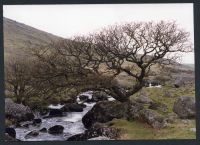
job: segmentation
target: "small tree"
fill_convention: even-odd
[[[5,66],[5,75],[6,91],[11,93],[12,95],[12,96],[16,97],[16,102],[18,103],[22,103],[23,99],[26,99],[23,97],[26,97],[31,89],[30,87],[31,79],[31,65],[27,59],[25,62],[25,60],[18,58],[12,58],[8,61],[6,61]]]

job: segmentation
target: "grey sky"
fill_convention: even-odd
[[[62,37],[67,38],[71,37],[75,35],[86,35],[104,27],[110,25],[117,23],[121,23],[133,21],[146,21],[175,20],[179,26],[190,32],[192,43],[194,39],[193,37],[194,33],[193,26],[193,4],[113,4],[105,5],[17,5],[3,6],[3,16],[23,23],[48,32]],[[194,53],[188,53],[183,55],[182,63],[194,63]]]

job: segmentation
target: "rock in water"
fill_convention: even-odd
[[[42,122],[43,121],[39,118],[33,120],[33,125],[40,125]]]
[[[90,138],[87,140],[113,140],[109,138],[104,136],[100,136],[98,137]]]
[[[96,122],[104,123],[110,121],[114,118],[118,118],[117,119],[121,118],[126,117],[126,113],[127,109],[128,106],[124,103],[122,103],[118,101],[101,101],[103,102],[99,102],[88,112],[86,114],[82,119],[82,121],[85,127],[88,128],[89,128]]]
[[[62,109],[50,109],[49,114],[50,117],[58,117],[63,116],[63,112]]]
[[[83,133],[72,136],[66,140],[71,141],[84,141],[89,139],[94,140],[96,140],[91,138],[98,138],[99,136],[99,141],[101,136],[102,137],[104,138],[100,139],[102,140],[106,138],[106,140],[117,139],[119,135],[120,130],[115,128],[108,127],[99,123],[95,123],[91,128],[87,130]]]
[[[42,128],[41,130],[40,128],[40,132],[42,132],[46,133],[47,131],[47,129],[46,128]]]
[[[92,100],[95,102],[104,101],[108,100],[108,94],[104,93],[106,92],[100,91],[95,91],[94,93],[93,91]]]
[[[10,137],[15,138],[16,138],[16,133],[15,129],[11,127],[7,127],[5,130],[5,134],[6,132]]]
[[[90,128],[95,122],[104,123],[110,121],[115,118],[117,119],[121,119],[122,118],[131,120],[136,119],[137,119],[139,115],[139,111],[143,109],[144,108],[142,104],[135,102],[126,102],[122,103],[118,101],[101,101],[103,102],[99,102],[89,111],[85,115],[82,119],[82,121],[84,125],[86,128]]]
[[[82,112],[83,111],[83,107],[84,108],[87,106],[83,104],[71,103],[73,104],[68,103],[70,104],[65,104],[64,108],[63,106],[63,111],[66,112]]]
[[[5,141],[21,141],[12,137],[7,133],[5,133],[4,140]]]
[[[22,121],[26,121],[34,119],[34,115],[31,110],[28,106],[25,106],[21,104],[14,103],[10,98],[6,98],[5,101],[5,111],[6,117],[14,119],[18,121],[18,122]]]
[[[188,119],[195,118],[196,114],[195,105],[195,98],[191,97],[183,96],[184,97],[180,97],[176,100],[178,101],[175,101],[173,108],[173,110],[180,118],[184,119]]]
[[[60,125],[56,125],[48,129],[48,133],[53,134],[62,134],[64,129],[64,127]]]
[[[34,130],[30,132],[24,137],[27,139],[33,137],[35,137],[39,135],[39,131],[38,130]]]

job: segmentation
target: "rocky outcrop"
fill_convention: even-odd
[[[180,97],[176,100],[178,101],[175,101],[173,108],[173,110],[180,118],[185,119],[195,118],[196,114],[195,105],[195,99],[194,97],[182,96],[184,97]]]
[[[108,127],[104,125],[97,123],[95,124],[89,129],[84,132],[85,133],[75,135],[67,139],[69,141],[80,141],[91,140],[89,139],[93,140],[98,137],[103,136],[105,141],[105,137],[107,139],[117,139],[119,135],[120,130],[115,128]]]
[[[156,129],[160,129],[165,127],[166,126],[166,122],[164,117],[161,116],[161,115],[154,111],[152,110],[144,109],[140,111],[138,119],[139,120],[143,122],[145,122],[151,126]]]
[[[60,125],[56,125],[52,127],[51,126],[48,130],[48,133],[53,134],[62,134],[64,129],[64,127]]]
[[[168,108],[167,105],[159,102],[151,102],[148,108],[153,110],[157,110],[163,112],[167,112]]]
[[[124,103],[122,103],[118,101],[101,101],[103,102],[98,102],[91,110],[86,113],[86,114],[82,119],[82,121],[84,125],[86,128],[90,128],[93,124],[97,122],[104,123],[110,121],[115,118],[119,119],[120,118],[126,118],[127,113],[126,115],[127,108],[128,106]]]
[[[149,103],[153,102],[149,97],[145,96],[140,96],[135,99],[136,101],[136,102],[144,104],[151,104]]]
[[[17,122],[30,120],[34,119],[34,115],[31,110],[28,106],[25,106],[21,104],[14,103],[10,98],[6,98],[5,101],[5,113],[7,118],[13,119],[19,121]]]

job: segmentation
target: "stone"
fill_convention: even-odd
[[[87,95],[80,95],[79,97],[80,101],[85,102],[87,102],[88,98],[89,99]]]
[[[113,140],[109,138],[104,136],[100,136],[98,137],[90,138],[87,140]]]
[[[143,121],[141,122],[145,122],[151,126],[156,129],[160,129],[166,127],[166,122],[164,118],[164,117],[161,116],[161,115],[154,111],[152,110],[144,109],[140,111],[140,114],[138,120]]]
[[[35,137],[39,135],[39,131],[38,130],[34,130],[30,132],[24,137],[27,139],[33,137]]]
[[[97,122],[104,123],[110,121],[115,118],[119,119],[120,118],[125,118],[126,116],[127,109],[128,107],[126,103],[122,103],[118,101],[103,101],[95,104],[92,109],[85,114],[82,119],[82,121],[84,125],[86,128],[90,128],[93,124]]]
[[[94,93],[93,91],[92,98],[93,102],[105,101],[108,100],[108,94],[104,93],[106,92],[100,91],[95,91]]]
[[[72,103],[74,104],[65,104],[64,108],[63,106],[63,111],[68,112],[82,112],[83,110],[84,107],[85,109],[86,105],[82,104]]]
[[[148,108],[154,110],[162,111],[163,112],[167,112],[168,108],[166,104],[155,102],[151,102]]]
[[[28,106],[25,106],[21,104],[14,103],[10,98],[6,98],[5,101],[5,112],[6,118],[13,119],[17,121],[18,122],[32,120],[34,119],[34,115],[31,110]]]
[[[45,133],[47,132],[47,128],[43,128],[38,131]]]
[[[95,123],[97,124],[94,124],[91,128],[87,130],[83,133],[72,136],[67,139],[69,141],[84,141],[92,138],[96,138],[101,136],[106,137],[103,139],[107,138],[106,139],[108,138],[109,140],[112,139],[116,139],[120,136],[119,135],[120,130],[118,129],[105,126],[99,123]]]
[[[58,117],[63,116],[63,110],[61,109],[50,109],[49,114],[49,116],[54,117]]]
[[[60,125],[56,125],[54,126],[49,128],[48,131],[49,134],[62,134],[64,129],[64,127]]]
[[[144,104],[148,104],[154,101],[151,100],[151,99],[145,96],[140,96],[136,98],[136,102]]]
[[[33,120],[33,125],[40,125],[42,122],[43,121],[39,118]]]
[[[5,133],[4,140],[5,141],[21,141],[17,139],[12,137],[7,133]]]
[[[16,133],[15,129],[11,127],[7,127],[5,130],[5,134],[6,132],[10,137],[15,138],[16,138]]]
[[[190,119],[195,118],[196,114],[195,105],[195,99],[194,97],[182,96],[183,97],[179,97],[175,102],[173,107],[173,111],[182,119]]]

